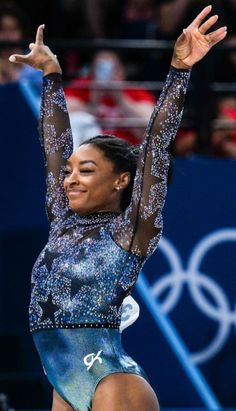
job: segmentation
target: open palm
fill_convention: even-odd
[[[172,63],[174,66],[184,68],[190,68],[204,57],[214,45],[218,43],[226,37],[227,31],[227,27],[222,27],[214,31],[208,32],[218,19],[217,15],[212,16],[204,22],[203,22],[210,12],[211,12],[212,6],[208,6],[202,10],[202,11],[187,28],[183,30],[183,32],[176,42],[174,52]]]

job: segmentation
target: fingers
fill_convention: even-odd
[[[13,63],[27,63],[28,59],[28,55],[24,55],[14,54],[15,55],[11,55],[9,58],[9,61]]]
[[[14,54],[9,57],[9,61],[15,63],[28,63],[29,57],[30,55],[31,57],[32,53],[27,53],[29,54],[25,55]],[[35,45],[35,43],[30,43],[29,45],[29,49],[32,51],[34,49]]]
[[[227,33],[227,27],[222,27],[205,36],[210,46],[213,46],[221,41],[226,37]]]
[[[42,45],[44,44],[43,31],[45,27],[44,23],[43,25],[40,25],[37,30],[35,44],[38,45]]]
[[[201,34],[205,34],[217,21],[218,19],[218,15],[215,15],[211,17],[198,28],[200,29],[198,29]]]
[[[201,11],[201,12],[194,20],[190,25],[190,26],[195,27],[197,27],[198,28],[202,22],[211,11],[212,10],[212,6],[210,5],[206,7]]]

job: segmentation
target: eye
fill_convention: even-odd
[[[66,176],[68,175],[71,174],[71,170],[65,167],[63,169],[65,177]]]
[[[90,173],[94,172],[94,170],[88,169],[81,169],[80,172],[83,173]]]

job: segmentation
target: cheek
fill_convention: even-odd
[[[99,178],[93,181],[91,181],[90,189],[91,189],[90,193],[93,197],[97,196],[102,197],[102,196],[106,197],[110,195],[113,191],[113,180],[110,179],[108,175],[103,175],[105,176],[100,176]]]
[[[108,184],[104,181],[106,180],[99,180],[93,185],[91,185],[91,187],[90,194],[95,197],[95,196],[99,196],[104,195],[109,191],[108,188]]]

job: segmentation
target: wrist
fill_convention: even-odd
[[[193,67],[186,64],[175,56],[173,56],[171,62],[171,66],[172,66],[177,69],[189,70],[193,69],[191,68]]]
[[[62,74],[62,71],[60,66],[58,62],[50,61],[49,61],[45,63],[43,67],[43,75],[46,76],[52,73],[57,73]]]

